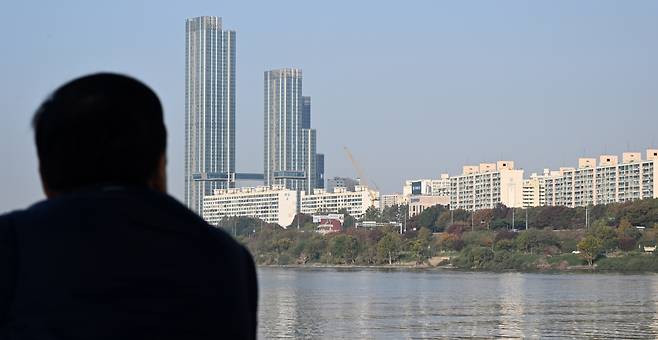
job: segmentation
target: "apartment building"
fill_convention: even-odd
[[[531,207],[546,206],[546,179],[550,177],[551,173],[549,169],[544,169],[543,174],[532,173],[529,179],[525,179],[523,183],[523,207]]]
[[[561,168],[559,172],[553,174],[546,179],[546,205],[574,207],[622,202],[646,198],[658,198],[658,183],[655,179],[658,174],[658,149],[648,149],[644,160],[640,152],[623,152],[621,163],[617,155],[600,155],[598,162],[593,158],[580,158],[578,162],[578,168]]]
[[[364,186],[356,185],[352,192],[342,187],[336,187],[334,191],[330,192],[323,189],[314,189],[313,194],[301,193],[300,200],[300,211],[305,214],[330,213],[336,213],[344,209],[352,216],[356,218],[361,218],[369,207],[373,206],[379,209],[379,193],[375,191],[369,190]]]
[[[499,161],[495,163],[481,163],[479,166],[471,165],[464,166],[461,175],[450,177],[450,209],[463,209],[471,211],[483,209],[490,209],[499,204],[503,204],[508,207],[521,207],[523,204],[523,177],[524,171],[520,169],[514,169],[514,161]]]
[[[209,223],[213,225],[218,225],[222,218],[229,217],[252,217],[261,219],[268,223],[276,223],[285,228],[292,223],[297,211],[297,192],[286,188],[282,185],[275,185],[273,186],[266,186],[222,189],[216,189],[213,194],[204,197],[203,206],[203,218]]]

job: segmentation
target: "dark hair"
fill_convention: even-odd
[[[157,170],[158,162],[166,147],[166,131],[163,120],[162,106],[157,96],[149,87],[137,80],[123,75],[107,73],[98,73],[78,78],[60,87],[40,106],[33,118],[33,125],[42,178],[50,190],[57,192],[69,192],[76,189],[100,184],[145,185]]]

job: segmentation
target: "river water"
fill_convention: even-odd
[[[259,268],[260,301],[259,310],[259,338],[292,338],[375,339],[438,338],[529,338],[658,338],[658,275],[584,274],[471,273],[444,271],[353,269]]]

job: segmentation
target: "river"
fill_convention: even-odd
[[[658,275],[586,274],[471,273],[467,272],[364,269],[306,268],[263,268],[258,269],[260,292],[259,319],[259,338],[312,338],[355,339],[386,338],[395,339],[418,338],[490,338],[494,337],[509,338],[593,338],[658,338]]]

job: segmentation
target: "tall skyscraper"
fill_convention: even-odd
[[[317,149],[316,142],[317,138],[315,129],[306,128],[302,128],[302,155],[303,169],[307,177],[303,183],[304,187],[302,188],[307,194],[312,194],[316,184],[317,162],[317,155],[316,153]]]
[[[316,157],[316,182],[315,187],[318,188],[323,189],[325,188],[324,169],[324,154],[317,154]]]
[[[222,30],[221,18],[212,15],[186,19],[186,31],[185,140],[185,203],[191,209],[200,214],[202,210],[203,196],[212,194],[214,189],[227,187],[230,182],[212,181],[205,181],[210,178],[229,177],[235,173],[235,31]]]
[[[264,78],[265,97],[264,102],[264,180],[266,185],[282,185],[289,189],[306,191],[311,193],[315,183],[315,171],[316,133],[314,129],[310,129],[310,98],[308,98],[308,127],[304,127],[303,112],[305,107],[302,95],[302,70],[294,68],[265,71]]]
[[[310,129],[311,127],[311,97],[309,96],[302,96],[302,110],[301,127],[303,128]]]

